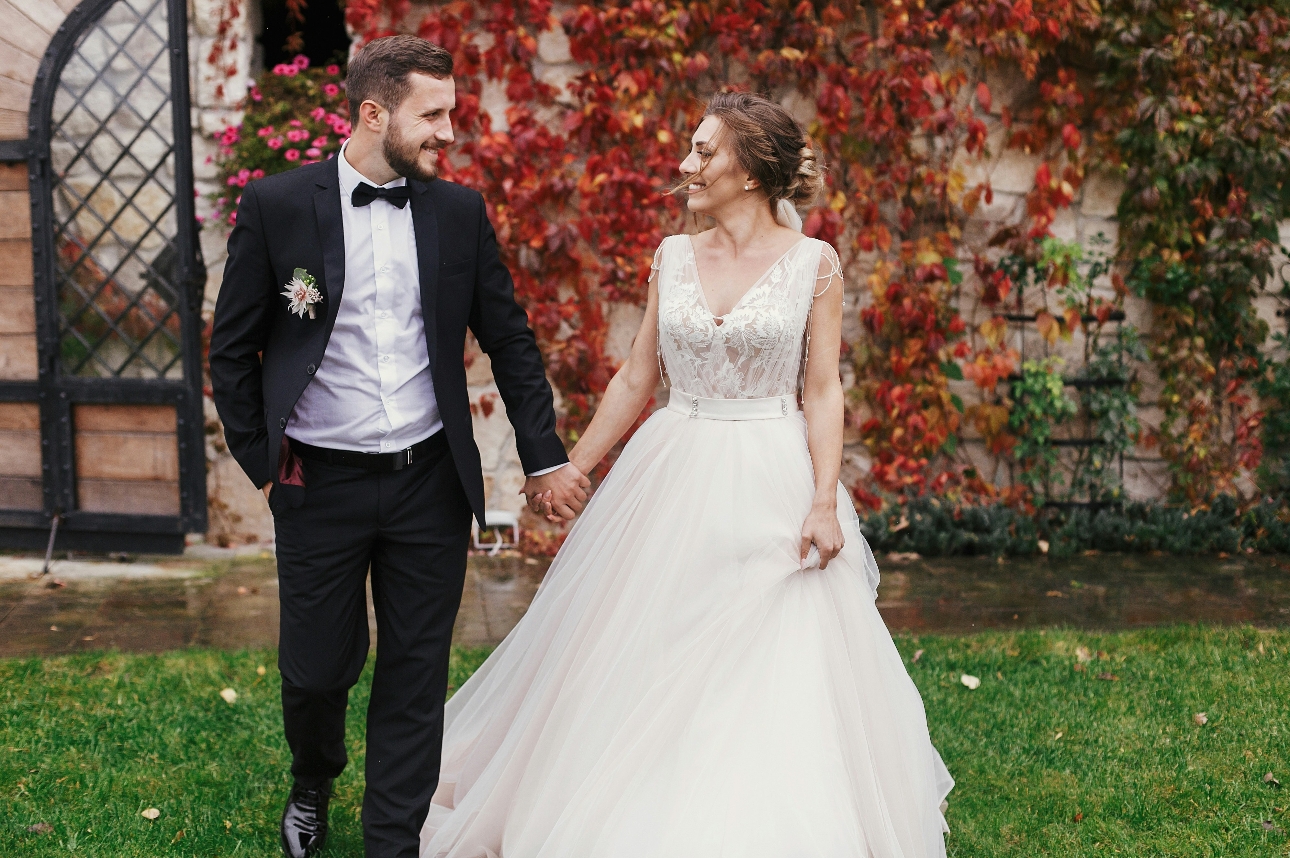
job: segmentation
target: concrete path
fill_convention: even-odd
[[[1061,562],[1038,558],[1006,561],[972,558],[921,559],[892,556],[879,558],[884,574],[877,604],[891,630],[963,633],[993,628],[1056,626],[1109,629],[1184,622],[1250,623],[1262,626],[1290,625],[1290,559],[1278,557],[1189,558],[1094,554]],[[225,648],[274,647],[278,628],[277,581],[272,553],[260,550],[235,552],[205,549],[181,558],[141,558],[122,563],[104,558],[58,559],[47,577],[34,579],[42,559],[29,556],[0,556],[0,658],[105,649],[158,651],[196,646]],[[519,557],[472,556],[454,638],[462,646],[492,645],[500,641],[523,615],[547,568],[547,562]],[[368,611],[375,641],[375,621]]]

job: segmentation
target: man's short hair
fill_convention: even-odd
[[[449,78],[453,72],[453,59],[450,52],[419,37],[408,35],[396,35],[376,39],[363,46],[349,63],[346,86],[351,121],[357,125],[359,105],[370,99],[393,114],[410,91],[409,74],[418,73],[441,79]]]

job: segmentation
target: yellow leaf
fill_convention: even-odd
[[[141,816],[152,821],[160,817],[160,812],[157,808],[151,807],[141,811]]]
[[[1054,345],[1058,340],[1060,333],[1060,326],[1056,319],[1052,314],[1042,311],[1037,313],[1035,318],[1037,330],[1040,334],[1050,345]]]

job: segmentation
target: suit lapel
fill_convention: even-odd
[[[411,204],[419,271],[421,304],[430,369],[433,375],[436,363],[437,329],[436,325],[437,285],[439,265],[439,242],[437,217],[430,192],[430,183],[410,181],[412,187]]]
[[[328,171],[316,181],[317,189],[314,198],[315,211],[322,247],[324,267],[322,288],[326,315],[325,340],[329,340],[337,315],[342,296],[345,278],[345,246],[338,174],[337,157],[328,161]]]

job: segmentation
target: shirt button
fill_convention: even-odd
[[[384,224],[380,224],[378,223],[375,227],[378,231],[380,230],[384,230],[385,227]]]
[[[287,424],[287,419],[285,418],[281,418],[280,421],[280,428],[284,428]]]
[[[384,363],[388,363],[390,359],[390,355],[382,355],[380,359]]]
[[[309,375],[313,375],[316,371],[315,365],[311,364],[306,367],[306,373]]]

